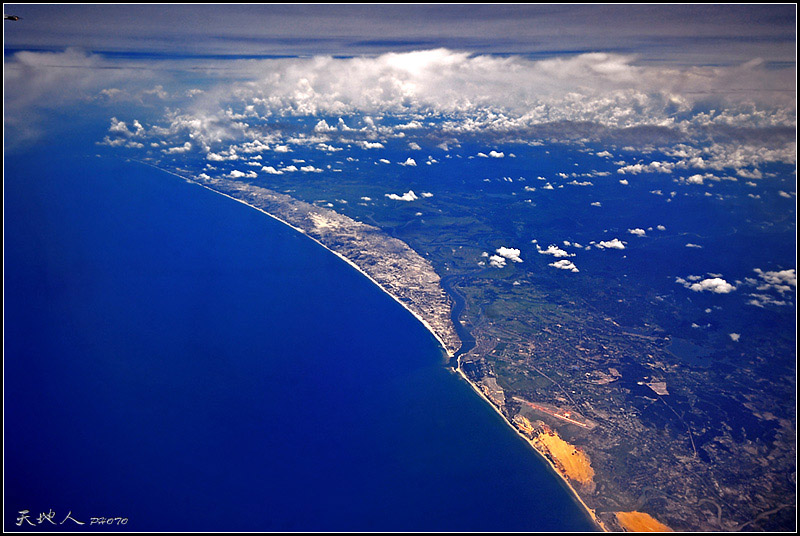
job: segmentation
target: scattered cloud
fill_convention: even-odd
[[[617,238],[615,238],[609,241],[602,241],[596,244],[596,247],[602,249],[618,249],[620,250],[625,249],[625,244]]]
[[[242,178],[256,178],[257,176],[256,172],[252,171],[244,172],[235,169],[226,175],[226,176],[233,179]]]
[[[753,293],[748,295],[752,298],[747,302],[747,304],[762,308],[769,306],[784,306],[789,303],[785,300],[776,298],[770,295]]]
[[[409,190],[409,191],[401,195],[396,194],[392,193],[388,194],[389,193],[385,194],[385,198],[386,197],[393,200],[411,202],[420,198],[415,194],[413,190]]]
[[[563,270],[568,270],[574,272],[579,272],[579,269],[571,261],[564,259],[548,264],[549,266],[557,268]]]
[[[768,290],[773,290],[782,294],[796,289],[796,269],[789,269],[777,271],[764,271],[760,269],[753,270],[760,277],[761,281],[756,289],[761,291]]]
[[[358,145],[364,149],[378,149],[385,148],[383,144],[379,142],[375,142],[363,141],[363,140],[358,142]]]
[[[571,254],[564,250],[553,244],[549,245],[546,249],[542,249],[537,243],[537,251],[541,254],[551,255],[557,258],[568,257],[574,256],[574,254]]]
[[[323,118],[315,125],[314,130],[316,132],[333,132],[339,130],[334,126],[330,126]]]
[[[488,258],[490,266],[497,268],[505,268],[507,261],[503,256],[497,255],[492,255]]]
[[[701,279],[696,276],[690,276],[685,279],[683,278],[676,278],[676,282],[682,285],[686,288],[695,292],[710,292],[718,294],[726,294],[735,291],[737,288],[720,277],[713,277]]]
[[[671,162],[663,162],[655,161],[648,164],[643,164],[639,163],[631,165],[627,165],[618,169],[616,173],[623,174],[657,173],[672,173],[675,166],[675,164]]]
[[[514,248],[501,247],[496,249],[496,253],[501,256],[511,261],[519,263],[523,262],[520,256],[522,252],[518,249]]]

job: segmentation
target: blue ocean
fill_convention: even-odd
[[[4,185],[4,390],[4,530],[255,531],[591,531],[595,527],[558,477],[447,364],[435,340],[407,311],[338,258],[305,237],[252,209],[147,166],[94,153],[94,148],[63,140],[6,155]]]

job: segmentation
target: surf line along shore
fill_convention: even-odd
[[[278,216],[258,206],[208,185],[202,182],[150,163],[138,160],[130,160],[135,162],[149,166],[179,178],[188,183],[199,186],[212,192],[247,206],[285,225],[313,241],[348,264],[369,280],[415,317],[433,336],[448,357],[452,359],[456,353],[453,344],[448,344],[437,330],[424,318],[353,261],[312,236],[305,230]],[[563,482],[597,527],[606,533],[610,530],[597,518],[594,512],[584,501],[566,476],[555,466],[554,462],[537,449],[532,440],[523,434],[482,391],[477,385],[470,380],[461,367],[461,356],[456,359],[457,365],[455,370],[459,375],[502,419],[511,429],[531,447],[533,451],[545,461],[551,469]]]

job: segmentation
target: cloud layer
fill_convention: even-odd
[[[533,60],[520,55],[494,56],[440,48],[352,57],[325,56],[277,58],[253,60],[132,60],[70,50],[60,53],[18,52],[6,60],[6,103],[11,112],[6,121],[22,120],[25,108],[69,104],[125,102],[132,103],[159,102],[170,108],[164,120],[193,123],[193,135],[202,143],[235,137],[254,122],[287,115],[338,117],[358,115],[438,116],[443,128],[454,133],[507,132],[555,123],[592,124],[615,130],[646,126],[671,129],[687,134],[704,128],[795,128],[795,69],[775,69],[757,59],[736,65],[685,67],[641,64],[634,55],[591,53]],[[627,176],[645,172],[672,172],[670,165],[658,161],[625,165],[618,172]],[[317,119],[313,130],[322,140],[332,132],[347,132],[348,125]],[[186,86],[186,74],[203,69],[203,88]],[[385,145],[376,139],[359,141],[363,148],[380,149]],[[481,155],[497,159],[509,156],[495,149]],[[424,125],[416,118],[402,128],[414,130]]]

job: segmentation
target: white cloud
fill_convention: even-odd
[[[385,148],[383,144],[379,142],[375,142],[363,141],[363,140],[358,142],[358,145],[362,147],[364,149],[378,149]]]
[[[270,174],[274,174],[276,175],[281,174],[284,172],[278,170],[272,166],[264,166],[263,168],[262,166],[262,171],[267,173]]]
[[[790,291],[796,287],[796,269],[789,269],[777,271],[764,271],[760,269],[753,270],[760,276],[764,283],[757,290],[763,290],[772,289],[782,293]]]
[[[317,149],[328,152],[336,152],[344,150],[342,148],[333,146],[329,144],[321,143],[317,145]]]
[[[251,178],[256,178],[257,174],[253,171],[243,172],[239,170],[233,170],[225,176],[232,178],[244,178],[242,177]]]
[[[410,202],[420,198],[412,191],[414,190],[410,190],[402,195],[395,194],[393,193],[389,194],[385,194],[385,197],[394,200]]]
[[[548,264],[549,266],[564,270],[568,270],[574,272],[579,272],[578,268],[571,261],[564,259]]]
[[[330,132],[337,131],[337,128],[330,126],[323,118],[315,125],[314,132]]]
[[[500,152],[493,150],[491,152],[490,150],[489,156],[493,158],[502,158],[505,156],[503,152]]]
[[[175,147],[168,148],[163,150],[164,153],[169,154],[180,154],[189,152],[192,148],[192,144],[187,141],[183,146]]]
[[[306,165],[308,166],[304,166],[300,167],[300,171],[305,172],[314,172],[316,173],[321,172],[324,170],[314,167],[316,166],[310,165]]]
[[[547,247],[547,249],[542,249],[537,243],[537,251],[541,254],[551,255],[557,258],[574,256],[574,254],[571,254],[566,251],[561,249],[557,246],[552,244]]]
[[[119,120],[115,117],[111,117],[111,125],[107,131],[113,134],[122,135],[127,137],[136,135],[142,133],[143,129],[141,125],[138,121],[134,121],[135,132],[130,130],[125,122]]]
[[[656,173],[672,173],[675,166],[675,164],[671,162],[663,162],[655,161],[648,164],[643,164],[639,163],[622,167],[617,170],[617,173],[622,174]]]
[[[520,258],[521,250],[514,248],[501,247],[496,249],[496,253],[501,256],[511,261],[520,263],[524,261]]]
[[[489,257],[489,264],[496,268],[502,268],[506,266],[506,258],[498,255],[493,255]]]
[[[646,236],[646,231],[643,229],[639,228],[635,228],[633,229],[628,229],[628,233],[637,236],[642,237]]]
[[[741,334],[737,333],[729,333],[729,337],[730,337],[732,341],[737,342],[740,340]]]
[[[421,150],[421,147],[415,142],[409,142],[408,147],[412,150]]]
[[[688,243],[684,245],[686,246],[684,247],[691,248],[701,249],[703,246],[696,244],[692,243]]]
[[[711,173],[706,173],[702,174],[695,174],[690,176],[685,179],[685,182],[689,184],[695,184],[700,185],[704,184],[705,179],[706,180],[718,181],[722,179]]]
[[[763,308],[769,305],[783,306],[788,304],[787,300],[777,299],[772,296],[764,294],[754,294],[749,295],[752,299],[747,302],[750,306],[751,305],[758,307]]]
[[[757,169],[753,169],[752,171],[745,169],[738,169],[736,172],[738,176],[748,179],[759,179],[763,178],[761,171]]]
[[[619,250],[625,249],[624,243],[617,238],[615,238],[609,241],[602,241],[596,244],[596,247],[603,249],[621,249]]]
[[[679,278],[675,280],[682,284],[687,288],[695,292],[710,292],[718,294],[726,294],[736,290],[736,287],[735,287],[720,277],[713,277],[700,280],[696,282],[686,281]]]
[[[417,166],[416,162],[413,158],[409,157],[405,162],[400,163],[400,165],[405,166],[410,166],[414,167]]]

